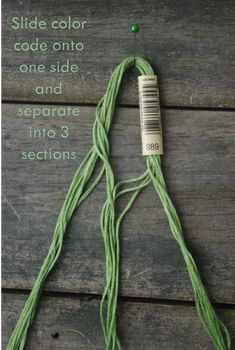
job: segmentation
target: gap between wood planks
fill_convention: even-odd
[[[18,104],[43,105],[54,106],[58,105],[65,106],[73,106],[92,107],[96,107],[98,103],[91,103],[75,102],[71,102],[67,103],[58,101],[59,102],[51,101],[42,101],[20,100],[11,100],[3,99],[1,104]],[[205,111],[209,111],[234,112],[235,108],[231,107],[220,107],[222,108],[216,107],[205,107],[185,106],[167,106],[162,104],[160,108],[171,110],[184,110]],[[116,107],[127,108],[139,108],[139,104],[117,104]]]
[[[123,302],[130,302],[144,304],[150,304],[173,305],[178,305],[178,306],[182,305],[191,307],[195,305],[194,301],[186,300],[163,299],[143,297],[118,296],[118,301]],[[83,300],[85,301],[100,300],[102,296],[100,294],[80,293],[67,292],[53,291],[43,291],[41,296],[45,296],[61,298],[70,298]],[[2,288],[2,293],[13,294],[21,294],[25,295],[30,293],[30,289],[20,289]],[[231,303],[220,303],[212,302],[213,306],[220,309],[226,309],[235,310],[235,304]]]

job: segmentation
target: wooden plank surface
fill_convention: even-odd
[[[142,350],[146,349],[153,350],[210,350],[214,349],[210,340],[201,325],[197,317],[194,306],[170,305],[153,303],[119,302],[118,311],[118,330],[124,350]],[[104,345],[99,316],[99,301],[94,299],[90,299],[75,297],[48,297],[43,296],[40,303],[40,307],[28,339],[26,350],[78,349],[83,350],[104,349]],[[5,349],[7,341],[16,322],[17,318],[25,300],[25,295],[9,294],[3,294],[3,349]],[[233,338],[235,334],[235,310],[219,309],[217,312],[226,324],[230,331]]]
[[[234,55],[235,27],[235,4],[233,0],[215,1],[208,0],[190,1],[161,0],[157,1],[126,0],[112,1],[106,0],[101,2],[88,0],[84,1],[69,0],[65,2],[61,0],[53,1],[22,1],[9,0],[3,2],[3,96],[4,100],[25,101],[49,101],[71,103],[96,103],[104,93],[111,73],[116,65],[125,57],[133,54],[133,35],[129,31],[130,24],[137,21],[141,26],[141,30],[138,35],[137,50],[138,55],[143,55],[148,58],[159,75],[162,105],[170,106],[235,107],[235,89],[234,76],[235,72]],[[87,30],[74,30],[60,31],[51,30],[41,31],[11,30],[11,21],[13,16],[23,16],[31,18],[37,15],[40,19],[65,18],[69,16],[82,20],[88,20]],[[47,41],[50,45],[52,41],[71,40],[84,42],[85,48],[82,52],[54,52],[50,51],[41,53],[23,52],[14,53],[13,45],[17,41],[23,42],[32,40],[36,37]],[[75,74],[58,73],[53,75],[33,73],[29,74],[20,73],[18,68],[21,63],[41,63],[47,66],[59,60],[63,62],[67,59],[79,65],[80,71]],[[137,104],[137,94],[135,74],[131,74],[125,84],[125,94],[121,94],[121,102],[127,104]],[[63,95],[41,96],[35,94],[34,90],[37,85],[55,84],[63,80],[64,86]]]
[[[225,112],[174,110],[163,110],[165,154],[163,158],[163,167],[170,193],[176,205],[184,228],[186,240],[198,264],[208,290],[214,301],[235,303],[234,253],[235,201],[234,166],[235,120],[233,112]],[[3,287],[30,289],[48,250],[56,221],[73,174],[92,144],[91,135],[95,109],[91,107],[80,107],[80,116],[76,118],[67,118],[66,123],[71,129],[70,139],[57,139],[49,140],[28,138],[28,128],[32,126],[37,128],[46,126],[57,130],[65,123],[59,117],[30,119],[16,116],[19,108],[38,106],[31,105],[5,104],[3,108],[3,134],[4,140],[3,169]],[[121,232],[122,257],[121,272],[121,295],[184,300],[193,298],[192,291],[185,266],[178,247],[171,235],[166,218],[153,187],[149,186],[139,197],[124,221]],[[104,252],[99,223],[100,212],[105,199],[105,182],[102,182],[74,215],[65,238],[64,247],[60,261],[50,276],[45,289],[52,290],[85,293],[102,293],[104,284]],[[140,154],[141,150],[138,120],[138,108],[119,108],[115,113],[110,137],[112,141],[111,158],[116,178],[130,178],[141,174],[145,168],[144,158]],[[27,161],[20,159],[21,151],[49,149],[77,151],[77,160],[59,161]],[[125,203],[121,202],[119,208]]]

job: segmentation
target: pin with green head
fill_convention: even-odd
[[[131,25],[131,32],[134,33],[134,55],[133,55],[135,59],[136,53],[136,35],[139,31],[140,28],[138,24],[136,23],[135,23]]]

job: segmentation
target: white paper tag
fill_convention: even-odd
[[[157,80],[157,75],[143,75],[138,77],[139,93],[140,117],[141,126],[142,146],[142,155],[162,155],[163,153],[162,131],[161,120],[158,85]]]

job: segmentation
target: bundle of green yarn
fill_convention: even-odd
[[[154,73],[149,63],[141,57],[129,57],[117,66],[112,75],[105,94],[97,106],[96,111],[96,116],[93,128],[93,145],[76,172],[69,189],[56,224],[51,246],[30,294],[26,302],[7,346],[7,350],[22,350],[25,345],[28,332],[33,321],[36,309],[45,280],[59,258],[62,249],[65,232],[73,213],[95,188],[102,178],[106,178],[106,199],[101,214],[101,229],[104,243],[106,260],[106,284],[100,306],[100,314],[106,346],[106,350],[118,350],[122,349],[117,333],[116,313],[118,297],[120,247],[119,236],[120,226],[126,214],[131,208],[136,198],[143,188],[152,184],[161,201],[169,223],[170,229],[180,248],[188,270],[194,293],[196,308],[198,314],[216,349],[221,350],[231,350],[230,336],[226,328],[217,316],[211,304],[202,282],[197,268],[193,258],[186,246],[179,218],[167,191],[161,166],[161,160],[159,155],[150,155],[145,158],[146,164],[146,170],[140,177],[116,182],[113,171],[109,161],[109,141],[108,136],[117,96],[123,76],[128,68],[135,66],[141,75],[153,75]],[[117,216],[115,209],[117,199],[124,195],[129,195],[129,201],[121,213]],[[102,160],[102,168],[97,176],[93,181],[89,181],[93,173],[98,160]]]

